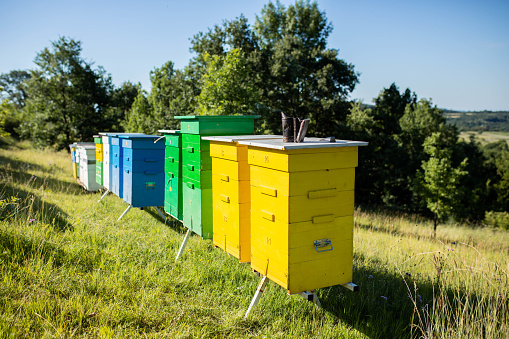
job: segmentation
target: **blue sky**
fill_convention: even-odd
[[[413,1],[409,0],[318,0],[319,8],[325,12],[334,29],[328,41],[328,48],[339,49],[341,58],[355,66],[355,70],[360,73],[360,83],[351,95],[351,99],[362,99],[366,103],[371,103],[381,90],[395,82],[401,91],[408,87],[421,98],[429,98],[440,108],[463,110],[509,110],[509,0],[462,1],[444,0]],[[141,82],[144,89],[150,89],[149,72],[170,60],[182,69],[193,55],[189,52],[190,40],[195,34],[223,21],[236,18],[242,13],[252,26],[267,0],[222,0],[218,1],[176,0],[138,1],[122,0],[89,0],[85,1],[67,0],[0,0],[0,74],[11,70],[34,68],[33,61],[37,53],[63,35],[82,41],[83,57],[105,68],[117,86],[126,81]],[[287,6],[295,1],[281,0]]]

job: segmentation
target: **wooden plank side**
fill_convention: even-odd
[[[339,191],[344,191],[353,190],[355,185],[355,168],[350,168],[301,172],[290,173],[257,166],[250,166],[250,172],[251,184],[255,186],[264,186],[276,188],[278,193],[285,196],[290,196],[307,195],[309,191],[314,191],[334,188]]]
[[[275,196],[264,194],[262,188],[255,186],[251,186],[251,209],[260,212],[264,211],[273,214],[275,222],[288,223],[295,223],[307,221],[311,221],[313,217],[332,214],[335,217],[353,215],[354,211],[354,191],[337,191],[335,196],[331,196],[315,199],[310,199],[306,196],[287,197],[279,194]]]
[[[358,156],[357,147],[351,147],[328,149],[323,149],[328,152],[318,152],[308,153],[301,150],[295,150],[290,154],[286,151],[282,151],[270,149],[270,150],[257,147],[250,147],[248,150],[248,163],[252,165],[273,169],[286,172],[305,172],[307,171],[357,167],[358,163]]]
[[[289,287],[288,289],[290,293],[299,293],[305,291],[348,283],[352,281],[353,244],[351,240],[344,240],[342,244],[337,244],[338,247],[343,248],[342,255],[327,258],[320,260],[307,261],[289,265]]]

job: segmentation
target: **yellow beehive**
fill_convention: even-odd
[[[259,272],[288,290],[292,294],[352,282],[354,189],[355,171],[357,164],[358,146],[366,145],[366,142],[340,141],[333,143],[315,138],[307,138],[301,143],[284,143],[280,140],[241,141],[239,143],[248,146],[248,162],[250,166],[251,204],[251,265],[254,270]]]
[[[96,161],[98,161],[102,162],[103,160],[103,144],[101,143],[96,143]]]
[[[249,165],[247,161],[248,150],[246,145],[238,145],[238,140],[249,140],[281,138],[280,136],[259,135],[245,135],[243,136],[225,136],[201,137],[205,140],[210,140],[210,154],[212,158],[212,193],[213,215],[213,244],[239,259],[240,262],[250,262],[250,180]]]

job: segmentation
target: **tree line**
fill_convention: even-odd
[[[65,148],[74,141],[89,141],[98,131],[141,132],[153,134],[163,128],[178,128],[174,115],[207,114],[261,114],[256,132],[281,134],[281,112],[311,120],[308,135],[369,141],[369,146],[360,149],[356,185],[356,202],[364,206],[389,208],[400,211],[428,215],[438,223],[450,217],[477,222],[482,221],[486,212],[501,213],[509,211],[509,150],[506,142],[500,142],[483,146],[475,140],[460,141],[455,127],[446,123],[444,113],[427,99],[420,99],[409,89],[402,91],[394,84],[382,89],[372,105],[351,101],[349,95],[360,81],[353,65],[340,58],[338,49],[328,48],[327,40],[333,28],[316,2],[300,0],[286,7],[278,2],[266,4],[252,26],[243,15],[233,20],[226,20],[204,32],[200,32],[191,39],[192,58],[184,68],[176,69],[173,62],[169,61],[150,72],[151,90],[147,91],[139,84],[125,82],[119,87],[114,86],[110,75],[100,66],[96,67],[81,57],[82,43],[63,36],[36,55],[34,70],[16,70],[0,75],[3,100],[0,107],[0,130],[22,139],[29,139],[37,147]]]

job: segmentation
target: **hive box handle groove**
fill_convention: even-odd
[[[275,221],[275,215],[273,213],[263,210],[261,211],[262,215],[263,218],[273,222]]]
[[[272,188],[264,186],[259,186],[262,194],[271,196],[276,197],[277,197],[277,189]]]
[[[334,189],[329,189],[313,191],[309,191],[308,194],[308,198],[311,199],[315,199],[331,197],[335,197],[337,194],[336,188],[332,188]]]
[[[334,221],[334,215],[329,215],[315,216],[312,218],[312,222],[313,224],[324,223],[329,223]]]

